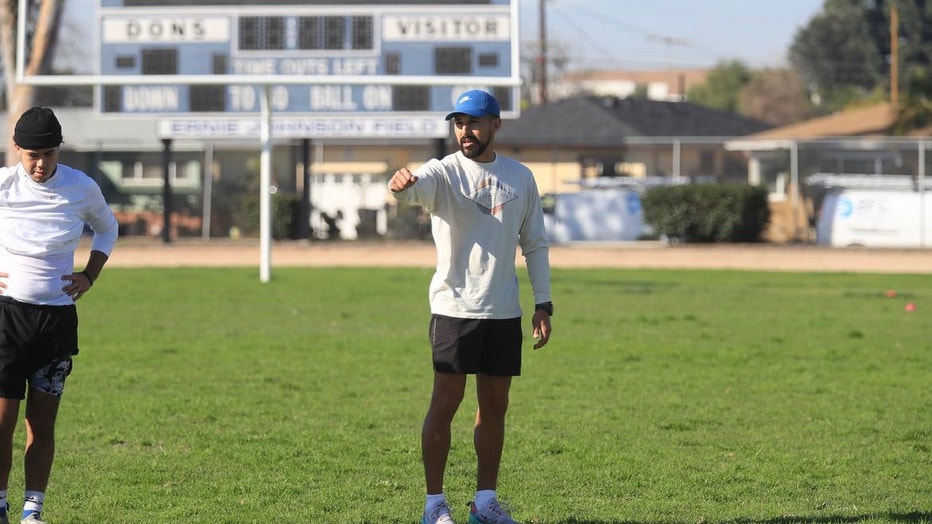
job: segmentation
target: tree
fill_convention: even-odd
[[[690,88],[687,92],[687,98],[690,102],[728,112],[738,112],[740,93],[751,80],[751,73],[745,64],[739,60],[720,61],[709,73],[704,83]]]
[[[812,19],[807,26],[798,31],[790,48],[790,60],[814,94],[824,104],[825,112],[841,109],[849,103],[867,98],[889,97],[891,69],[895,58],[902,86],[910,85],[914,77],[923,77],[932,64],[932,0],[827,0],[822,13]],[[891,12],[894,5],[899,13],[897,29],[898,54],[894,58],[891,47]]]
[[[747,86],[741,91],[739,101],[739,109],[741,114],[774,125],[784,125],[803,120],[811,116],[812,112],[812,105],[808,97],[808,93],[800,76],[791,69],[783,68],[779,69],[771,69],[755,72]]]
[[[18,116],[32,105],[35,94],[35,87],[16,83],[15,70],[16,41],[18,2],[14,0],[0,0],[0,62],[3,67],[6,104],[8,115],[7,136],[11,137]],[[26,75],[34,75],[47,72],[50,66],[47,59],[49,52],[55,41],[64,0],[33,0],[28,2],[30,11],[28,19],[31,23],[27,23],[31,44],[25,66]],[[7,146],[6,151],[6,165],[12,165],[17,161],[14,148]]]
[[[855,0],[828,0],[823,12],[812,19],[809,24],[798,31],[789,50],[790,61],[819,101],[824,104],[829,112],[843,107],[855,99],[866,95],[887,78],[885,61],[878,43],[878,36],[883,37],[882,25],[869,12],[864,2]]]
[[[898,110],[896,121],[894,125],[893,134],[905,134],[914,130],[932,127],[932,75],[926,71],[914,73],[910,78],[905,97]]]

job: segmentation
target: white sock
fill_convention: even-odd
[[[25,516],[33,512],[41,514],[43,508],[45,493],[37,491],[25,491],[24,497],[23,516]]]
[[[8,503],[8,490],[6,489],[2,489],[4,490],[0,490],[0,509],[4,510],[5,511],[7,507]]]
[[[435,509],[446,502],[446,498],[444,493],[438,494],[426,494],[425,510],[425,514],[429,516]]]
[[[496,490],[480,490],[476,492],[474,501],[477,511],[481,511],[485,509],[489,506],[490,502],[496,498]]]

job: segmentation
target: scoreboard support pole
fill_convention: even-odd
[[[204,163],[206,167],[204,170],[202,200],[203,200],[202,213],[202,240],[206,241],[210,241],[211,225],[211,217],[213,185],[214,165],[214,142],[209,142],[206,147]]]
[[[441,159],[445,157],[448,153],[448,138],[438,138],[434,140],[434,159]]]
[[[918,150],[918,160],[917,188],[920,196],[919,220],[920,248],[926,248],[925,222],[926,206],[926,200],[925,196],[926,186],[926,154],[927,142],[920,140],[917,146]]]
[[[261,115],[260,138],[262,145],[260,161],[260,282],[269,282],[270,277],[271,255],[271,160],[272,146],[271,109],[270,98],[271,88],[269,84],[264,84],[261,100]]]
[[[300,141],[302,164],[302,194],[300,210],[298,233],[298,239],[303,240],[310,240],[312,236],[310,228],[310,218],[312,210],[311,197],[311,140],[308,138],[304,138]]]
[[[171,242],[171,219],[173,199],[173,194],[170,177],[171,173],[172,151],[172,139],[162,139],[163,149],[163,218],[162,237],[163,243],[167,244]]]

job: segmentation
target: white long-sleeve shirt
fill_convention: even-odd
[[[23,302],[47,305],[73,305],[73,299],[61,289],[68,284],[61,276],[73,274],[74,256],[86,224],[94,233],[91,249],[110,255],[118,236],[118,224],[98,185],[83,172],[59,163],[54,175],[44,183],[36,183],[25,171],[21,163],[16,166],[0,168],[0,272],[8,273],[4,295]]]
[[[457,152],[439,160],[431,160],[412,173],[419,178],[413,186],[394,195],[400,200],[421,205],[431,213],[433,236],[437,252],[437,266],[429,288],[431,313],[460,318],[515,318],[521,316],[520,298],[515,268],[516,250],[519,246],[525,259],[535,303],[551,301],[549,244],[544,224],[541,201],[533,174],[527,167],[512,159],[496,154],[495,160],[489,163],[478,163]]]

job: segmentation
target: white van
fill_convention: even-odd
[[[639,240],[651,232],[644,223],[640,195],[634,188],[600,188],[598,189],[586,189],[570,193],[547,194],[543,196],[545,225],[551,242],[562,243],[581,241],[628,241]]]
[[[816,239],[818,244],[843,247],[848,246],[913,248],[932,247],[932,191],[920,192],[913,189],[882,189],[833,187],[827,189],[820,209],[816,227]]]

